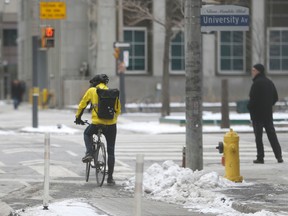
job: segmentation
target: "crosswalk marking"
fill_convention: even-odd
[[[3,153],[8,154],[12,154],[26,152],[42,153],[45,151],[43,149],[31,148],[15,148],[13,149],[9,149],[3,150]]]
[[[186,140],[178,140],[176,143],[171,140],[166,141],[164,138],[155,142],[151,138],[146,139],[139,137],[140,141],[134,142],[127,140],[122,140],[116,143],[115,156],[116,154],[115,169],[114,168],[115,178],[124,179],[135,175],[134,167],[137,154],[144,154],[144,161],[156,162],[161,163],[167,160],[175,160],[180,166],[183,156],[182,150]],[[55,179],[52,181],[59,180],[56,178],[71,177],[76,178],[75,182],[79,182],[79,179],[84,179],[85,173],[85,163],[82,168],[78,163],[82,163],[76,149],[68,150],[64,150],[65,157],[60,158],[64,161],[50,160],[50,176]],[[44,158],[42,158],[44,151],[42,147],[36,148],[14,148],[2,150],[3,154],[13,154],[30,152],[37,153],[42,153],[40,154],[35,154],[38,159],[34,157],[34,160],[23,160],[15,164],[7,165],[0,161],[0,174],[6,173],[2,167],[8,166],[13,168],[19,165],[25,166],[35,171],[39,174],[37,178],[38,178],[44,175]],[[218,141],[216,142],[207,144],[207,142],[203,144],[203,162],[209,164],[217,164],[221,165],[221,159],[223,155],[216,148],[218,145]],[[240,142],[239,147],[240,163],[251,163],[256,157],[256,145],[252,142]],[[277,163],[272,150],[271,147],[265,146],[265,163],[273,163]],[[62,147],[58,144],[52,144],[53,148]],[[91,171],[91,173],[95,177],[95,170]],[[286,155],[284,151],[282,155]],[[80,159],[76,161],[76,157]],[[54,152],[53,156],[57,154]],[[75,168],[77,164],[77,170]]]
[[[183,145],[178,145],[173,142],[158,142],[154,143],[153,141],[146,143],[142,142],[136,143],[138,144],[132,143],[117,143],[115,154],[117,159],[121,161],[135,159],[137,154],[144,154],[145,161],[146,160],[160,161],[167,160],[182,160],[183,154],[182,156]],[[239,143],[239,156],[240,162],[250,162],[256,158],[256,147],[254,143],[248,142]],[[222,159],[223,153],[220,154],[216,147],[219,143],[215,144],[203,144],[203,160],[205,161],[218,163]],[[267,148],[265,151],[265,161],[270,160],[275,160],[274,154],[271,148]]]
[[[79,177],[79,175],[74,172],[63,167],[64,166],[51,165],[50,168],[50,177]],[[42,175],[44,175],[44,166],[40,166],[36,165],[38,166],[28,166],[37,172]]]
[[[77,157],[79,155],[69,150],[65,151],[70,155],[74,157]]]

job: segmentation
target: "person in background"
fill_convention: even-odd
[[[264,164],[264,149],[262,137],[263,135],[263,128],[265,128],[269,141],[274,153],[275,157],[279,164],[283,162],[281,146],[280,145],[276,133],[273,122],[273,106],[278,100],[278,94],[276,88],[274,84],[271,80],[266,77],[265,72],[265,67],[261,64],[255,64],[252,69],[251,73],[252,75],[253,83],[250,90],[249,97],[249,101],[247,107],[250,113],[250,116],[252,121],[255,138],[257,151],[257,158],[252,162],[258,164]]]
[[[23,90],[22,91],[22,86],[19,80],[16,79],[12,81],[11,88],[11,94],[13,102],[14,109],[16,110],[20,104],[22,100]]]

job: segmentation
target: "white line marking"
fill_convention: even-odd
[[[70,155],[76,157],[79,155],[69,150],[65,151]]]

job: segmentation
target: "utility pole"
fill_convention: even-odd
[[[202,116],[202,87],[203,83],[202,64],[202,53],[201,26],[200,22],[201,8],[202,0],[186,0],[185,3],[185,60],[186,82],[186,151],[186,166],[194,171],[203,169],[203,161]]]

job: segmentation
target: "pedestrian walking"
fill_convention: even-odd
[[[23,89],[20,81],[16,79],[12,81],[11,88],[11,94],[13,102],[14,109],[16,110],[20,104],[22,100],[23,93]]]
[[[98,89],[103,90],[108,90],[108,85],[109,80],[108,76],[104,74],[97,75],[90,80],[90,88],[86,92],[80,102],[76,113],[76,117],[75,124],[84,124],[84,122],[80,119],[87,105],[91,102],[91,113],[92,123],[85,129],[84,134],[84,140],[86,148],[86,154],[81,161],[85,163],[92,159],[92,151],[93,134],[97,134],[98,129],[100,125],[106,125],[102,132],[105,137],[107,144],[108,162],[107,160],[108,170],[108,176],[107,181],[108,185],[114,185],[115,183],[113,176],[115,161],[115,144],[117,131],[117,127],[116,127],[118,115],[121,113],[121,106],[119,98],[115,99],[113,106],[107,107],[101,103],[100,96],[97,92]],[[105,113],[105,110],[109,110],[108,117],[99,115]]]
[[[266,77],[265,73],[265,67],[261,64],[255,64],[251,71],[253,83],[250,90],[249,97],[249,101],[247,107],[249,111],[253,127],[255,137],[257,152],[257,158],[252,163],[263,164],[264,162],[264,149],[262,137],[263,137],[263,129],[264,127],[269,141],[274,153],[275,157],[279,163],[283,163],[281,147],[279,143],[273,122],[273,106],[278,100],[278,95],[277,90],[274,84],[271,80]]]

